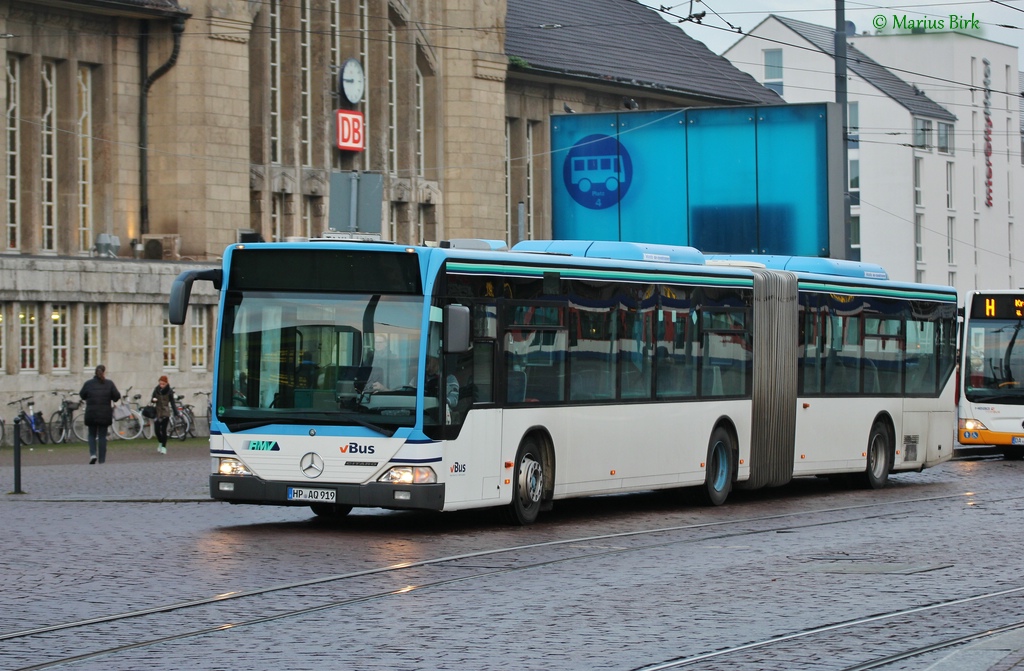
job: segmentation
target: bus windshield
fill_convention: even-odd
[[[965,384],[965,395],[969,401],[979,403],[998,401],[1006,403],[1024,404],[1024,321],[1005,319],[974,319],[970,323],[966,344],[969,349],[965,358],[965,369],[963,377]]]
[[[225,298],[220,351],[217,397],[218,416],[233,430],[285,423],[346,425],[359,424],[392,434],[400,426],[413,426],[416,414],[416,376],[424,302],[421,296],[405,295],[229,291]]]

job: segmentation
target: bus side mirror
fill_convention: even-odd
[[[446,353],[460,353],[468,351],[470,347],[470,311],[468,306],[451,304],[444,307],[444,348]]]
[[[192,286],[195,280],[205,280],[213,282],[216,289],[220,290],[222,282],[222,270],[217,268],[205,270],[193,270],[182,272],[174,281],[171,288],[168,310],[168,318],[170,323],[178,325],[184,324]]]

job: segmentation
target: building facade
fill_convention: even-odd
[[[375,230],[399,244],[468,236],[516,241],[551,236],[548,126],[552,113],[777,102],[779,97],[634,0],[429,0],[413,3],[406,0],[196,0],[186,6],[174,0],[0,0],[0,42],[7,78],[0,102],[6,112],[0,150],[6,155],[0,188],[5,203],[0,275],[0,404],[30,395],[47,414],[60,403],[54,391],[77,391],[100,362],[120,388],[148,393],[162,373],[183,393],[211,388],[216,293],[205,283],[197,284],[185,326],[170,325],[165,305],[172,280],[184,268],[215,266],[225,246],[241,239],[283,240],[317,235],[326,228]],[[362,116],[362,151],[338,149],[337,110]],[[331,208],[332,186],[354,184],[362,203],[353,209]],[[641,57],[628,44],[645,44]],[[376,185],[364,195],[358,183]]]
[[[848,48],[848,159],[851,212],[851,246],[860,259],[882,265],[894,279],[956,286],[957,290],[1018,288],[1024,280],[1021,252],[1024,236],[1015,221],[1015,193],[1024,183],[1018,102],[1017,49],[962,33],[925,33],[889,35],[860,34],[850,37]],[[834,30],[774,15],[765,20],[724,54],[730,61],[793,103],[835,100]]]

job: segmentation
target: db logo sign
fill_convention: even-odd
[[[342,150],[362,152],[365,147],[365,130],[363,113],[358,111],[344,110],[337,110],[337,147]]]

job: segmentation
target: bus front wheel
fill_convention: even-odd
[[[536,520],[542,504],[544,485],[543,459],[538,440],[531,436],[524,439],[517,453],[514,469],[512,500],[506,509],[506,519],[512,524],[523,526],[531,524]]]
[[[866,468],[862,476],[863,485],[867,488],[880,489],[886,485],[890,470],[892,449],[889,432],[884,422],[879,420],[873,424],[868,443]]]
[[[731,436],[725,428],[719,427],[713,431],[709,444],[706,464],[706,477],[705,482],[701,490],[702,498],[707,505],[719,506],[725,502],[731,492],[734,469],[734,449]]]

